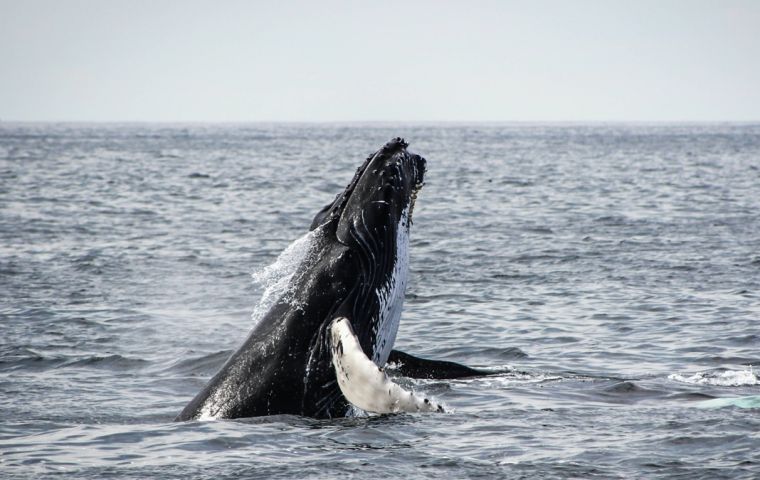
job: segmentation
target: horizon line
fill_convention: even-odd
[[[0,124],[109,124],[113,125],[128,124],[171,124],[175,125],[190,124],[194,125],[205,124],[335,124],[351,125],[372,124],[433,125],[437,124],[458,125],[495,125],[518,124],[529,125],[564,124],[568,125],[575,124],[637,124],[641,125],[652,124],[760,124],[760,118],[751,120],[719,119],[679,120],[675,119],[659,120],[621,120],[617,119],[607,120],[576,119],[572,120],[56,120],[44,119],[26,120],[4,119],[0,118]]]

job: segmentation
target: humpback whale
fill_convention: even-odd
[[[426,159],[407,150],[408,143],[396,137],[363,162],[344,191],[317,213],[310,227],[309,252],[297,267],[285,294],[273,303],[240,347],[182,411],[175,420],[248,417],[281,414],[292,414],[320,418],[345,417],[352,405],[370,412],[387,413],[402,411],[442,411],[440,405],[409,392],[392,382],[383,369],[388,361],[399,363],[401,375],[430,378],[453,378],[486,373],[456,363],[422,359],[393,349],[402,310],[409,265],[409,237],[415,200],[424,180]]]

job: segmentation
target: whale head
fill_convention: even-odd
[[[315,216],[311,229],[319,228],[350,251],[358,266],[353,295],[342,310],[352,323],[365,354],[381,367],[385,364],[393,346],[400,320],[408,274],[409,256],[409,234],[416,195],[423,185],[426,165],[425,158],[407,151],[408,144],[400,137],[390,141],[364,161],[345,190]]]
[[[358,228],[373,232],[403,223],[405,228],[409,228],[411,222],[401,221],[405,214],[410,221],[417,193],[423,185],[426,165],[425,158],[407,151],[408,144],[402,138],[395,138],[384,145],[380,150],[369,156],[358,169],[352,180],[346,188],[333,202],[322,209],[313,220],[310,230],[323,226],[337,237],[340,242],[347,245],[352,244],[352,229]]]

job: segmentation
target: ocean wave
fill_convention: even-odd
[[[127,357],[117,354],[110,355],[93,355],[77,358],[66,359],[58,368],[79,367],[87,367],[111,369],[140,369],[151,363],[144,359]]]
[[[74,355],[48,354],[40,353],[28,348],[20,348],[9,354],[3,355],[0,359],[0,371],[11,371],[15,370],[38,371],[50,369],[69,368],[120,369],[140,369],[149,364],[147,360],[122,356],[117,354],[105,355]]]
[[[211,375],[221,367],[224,362],[228,359],[234,350],[222,350],[216,352],[191,358],[186,358],[175,362],[165,369],[166,371],[178,374],[191,375]]]

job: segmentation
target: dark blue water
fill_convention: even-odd
[[[760,380],[754,369],[760,364],[760,125],[86,125],[0,124],[0,477],[5,478],[365,478],[757,478],[760,474]],[[417,202],[412,233],[410,285],[396,347],[411,353],[484,367],[511,367],[509,374],[459,381],[397,381],[444,402],[450,413],[359,417],[326,421],[287,416],[228,421],[173,423],[172,419],[239,344],[252,326],[251,314],[265,286],[251,283],[251,273],[272,263],[283,249],[305,232],[315,212],[344,187],[363,158],[397,134],[428,159],[427,183]]]

